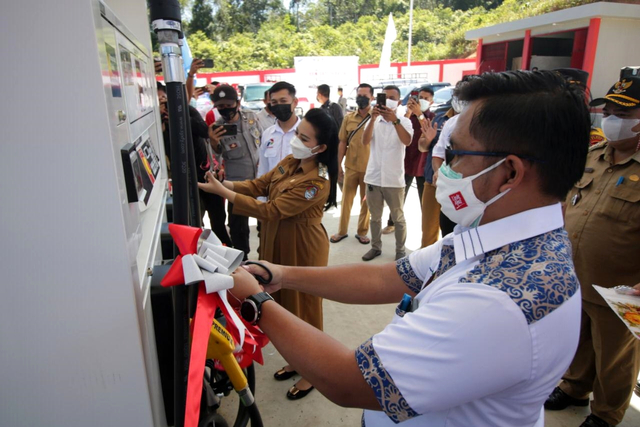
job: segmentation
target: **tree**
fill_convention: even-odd
[[[212,37],[214,28],[213,23],[213,6],[206,0],[194,0],[193,6],[191,10],[192,18],[189,24],[189,33],[195,33],[200,31],[209,37]]]

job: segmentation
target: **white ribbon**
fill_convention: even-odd
[[[221,242],[211,230],[204,230],[200,238],[198,254],[194,255],[183,255],[182,264],[185,284],[190,285],[204,281],[207,294],[217,292],[236,326],[240,337],[240,342],[235,351],[240,350],[244,344],[245,326],[227,300],[227,290],[233,288],[234,283],[233,278],[229,276],[241,263],[243,259],[243,252],[236,249],[222,246]]]

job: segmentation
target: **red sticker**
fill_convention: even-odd
[[[458,192],[449,196],[452,202],[455,209],[458,210],[462,209],[468,206],[464,198],[461,193],[462,192]]]

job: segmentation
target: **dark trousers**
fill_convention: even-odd
[[[248,260],[248,254],[250,251],[249,235],[250,237],[249,218],[248,216],[235,215],[232,213],[233,209],[233,204],[228,202],[229,226],[230,235],[233,247],[244,252],[244,260]]]
[[[201,205],[201,214],[203,217],[205,211],[208,213],[211,224],[211,229],[221,241],[224,244],[230,247],[232,246],[232,242],[227,231],[225,223],[226,221],[226,215],[223,198],[217,195],[199,190]]]
[[[425,177],[415,177],[405,174],[405,185],[404,200],[406,203],[406,198],[409,190],[411,187],[414,178],[416,179],[416,183],[419,195],[420,205],[422,208],[422,198],[425,181]],[[387,223],[387,226],[393,226],[394,224],[390,213]]]

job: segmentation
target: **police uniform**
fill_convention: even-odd
[[[633,286],[640,282],[640,156],[640,151],[618,163],[613,162],[613,149],[604,142],[591,147],[587,159],[584,175],[568,195],[566,211],[566,227],[572,244],[575,267],[582,289],[583,305],[580,343],[574,358],[559,387],[567,394],[576,399],[586,399],[591,391],[595,394],[590,408],[593,414],[613,425],[620,423],[629,404],[640,366],[640,341],[636,340],[591,285],[609,288],[621,285]],[[619,103],[629,101],[630,93],[615,94],[614,87],[603,100]]]
[[[330,192],[330,185],[327,168],[321,164],[306,164],[301,166],[300,161],[289,154],[277,166],[259,178],[254,180],[234,183],[234,190],[237,194],[233,209],[234,214],[252,216],[261,221],[262,226],[260,236],[261,258],[277,264],[295,266],[324,266],[328,264],[329,243],[327,234],[322,222],[324,207]],[[273,295],[275,300],[288,310],[306,322],[321,330],[323,326],[322,305],[322,298],[296,291],[283,289]],[[268,196],[269,201],[264,203],[254,199],[260,196]]]

